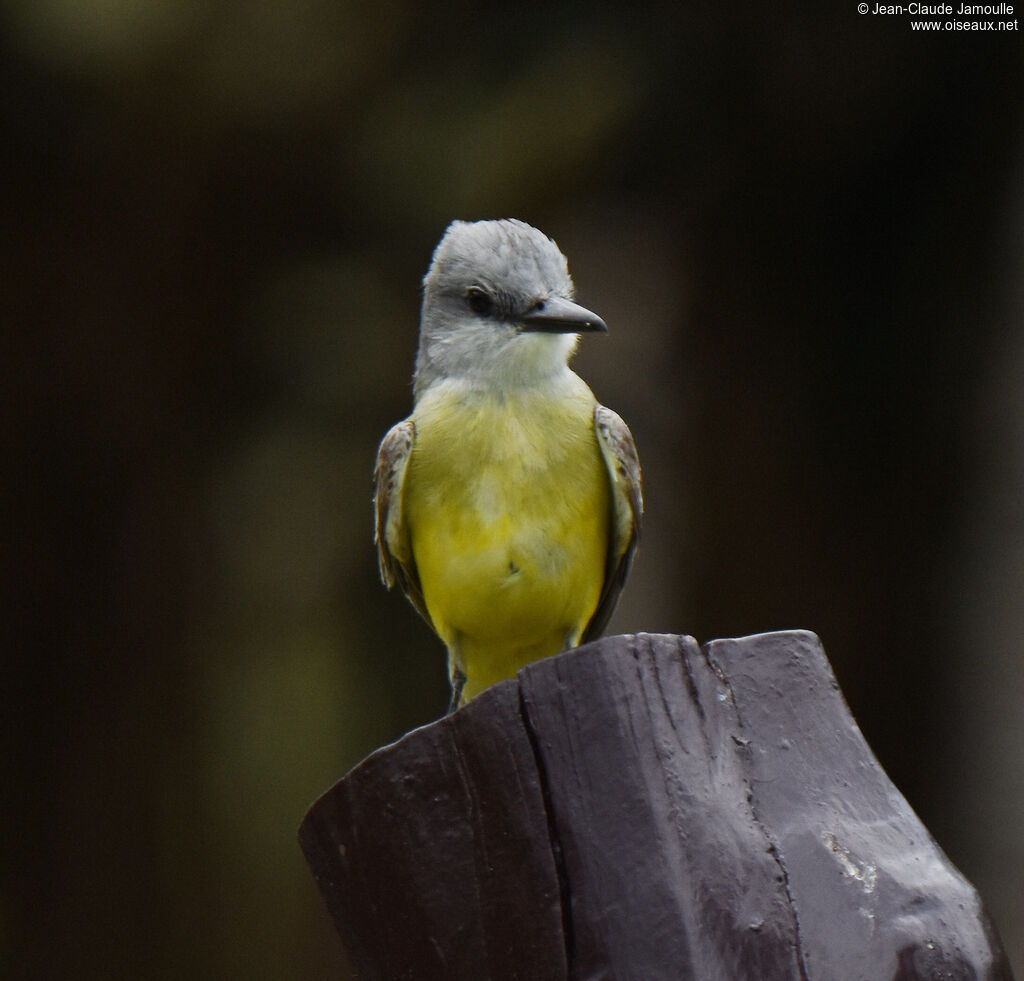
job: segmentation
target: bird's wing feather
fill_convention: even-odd
[[[399,585],[411,603],[426,621],[430,623],[409,541],[408,529],[403,517],[402,494],[405,475],[415,436],[414,420],[409,417],[391,428],[383,439],[378,452],[374,474],[375,540],[381,579],[387,588]]]
[[[629,572],[639,539],[643,512],[642,479],[636,447],[628,426],[615,412],[598,404],[594,411],[594,430],[610,477],[612,492],[613,514],[604,586],[596,609],[581,638],[581,642],[591,640],[601,635],[614,609]]]

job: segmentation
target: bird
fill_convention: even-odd
[[[447,648],[451,697],[449,713],[528,663],[578,646],[602,634],[629,574],[639,539],[643,509],[642,476],[634,439],[621,417],[598,402],[588,385],[568,366],[582,333],[607,333],[603,319],[576,303],[567,260],[552,238],[519,219],[452,221],[436,247],[424,281],[411,415],[388,430],[379,447],[374,474],[375,541],[381,579],[388,589],[397,585]]]

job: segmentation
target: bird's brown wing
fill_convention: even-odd
[[[426,608],[418,575],[412,554],[408,530],[403,515],[402,494],[405,475],[415,436],[414,420],[409,417],[391,428],[384,438],[378,451],[374,476],[375,536],[381,580],[388,589],[398,584],[406,596],[427,623],[432,624]]]
[[[581,638],[581,643],[599,637],[608,623],[630,570],[639,540],[643,512],[642,479],[636,447],[628,426],[615,412],[598,404],[594,411],[594,425],[596,437],[609,473],[612,491],[612,520],[604,585],[597,607]]]

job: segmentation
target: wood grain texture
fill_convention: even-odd
[[[313,805],[299,830],[303,849],[360,978],[694,981],[1011,979],[1011,972],[976,892],[951,865],[876,761],[845,705],[816,636],[795,631],[711,642],[702,651],[690,637],[645,634],[607,638],[525,667],[515,680],[495,685],[457,712],[372,754]]]

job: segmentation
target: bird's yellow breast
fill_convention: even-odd
[[[434,625],[467,676],[467,698],[534,658],[555,654],[577,640],[597,607],[605,576],[611,508],[609,479],[593,428],[594,396],[574,374],[575,382],[556,397],[534,393],[516,396],[466,395],[457,391],[428,393],[415,408],[415,440],[406,473],[403,504],[409,538],[426,605]]]

